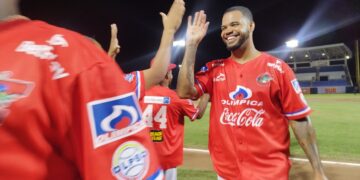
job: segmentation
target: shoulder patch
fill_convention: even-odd
[[[146,127],[145,123],[141,119],[140,107],[138,106],[137,99],[134,93],[129,93],[122,95],[113,97],[94,101],[87,103],[88,114],[94,148],[97,148],[106,144],[108,144],[122,138],[127,137],[138,132]]]
[[[112,174],[118,179],[143,179],[147,173],[149,169],[150,165],[150,152],[144,146],[139,143],[135,141],[127,141],[118,147],[113,154],[111,170]]]
[[[299,83],[297,79],[293,79],[291,82],[293,88],[297,94],[300,94],[302,91]]]
[[[135,79],[134,78],[135,75],[131,73],[127,73],[129,74],[125,74],[124,79],[129,82],[131,82]]]
[[[205,65],[206,66],[202,66],[200,70],[200,72],[207,72],[209,70],[207,66]]]

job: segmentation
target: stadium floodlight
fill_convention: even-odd
[[[185,40],[178,40],[173,42],[173,47],[184,47],[185,45]]]
[[[286,46],[290,48],[294,48],[298,47],[298,43],[299,43],[297,39],[294,39],[290,40],[286,42]]]

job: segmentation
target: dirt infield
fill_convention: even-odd
[[[334,164],[330,164],[324,163],[325,170],[329,180],[360,180],[360,166],[338,165]],[[187,169],[202,170],[213,170],[210,158],[208,153],[202,152],[197,152],[191,151],[184,149],[184,163],[181,167]],[[311,180],[312,174],[312,170],[311,165],[307,162],[297,161],[293,161],[293,165],[290,172],[290,180]]]

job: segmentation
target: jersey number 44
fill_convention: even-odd
[[[145,121],[148,127],[153,127],[153,123],[154,121],[158,123],[159,123],[160,130],[161,129],[166,129],[167,125],[166,126],[167,118],[167,106],[161,106],[157,112],[155,113],[154,112],[154,107],[152,104],[148,104],[143,113],[142,117]],[[156,115],[154,117],[153,114],[154,114]]]

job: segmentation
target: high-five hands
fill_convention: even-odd
[[[114,59],[116,58],[117,54],[121,53],[120,52],[120,48],[121,48],[119,44],[119,42],[117,36],[118,31],[117,26],[116,24],[111,24],[111,34],[110,45],[108,51],[108,55]]]
[[[168,13],[166,14],[162,12],[160,12],[161,17],[162,15],[162,20],[164,28],[164,31],[170,31],[175,33],[178,29],[180,27],[185,10],[185,4],[184,0],[174,0],[172,5]]]
[[[202,10],[195,13],[193,21],[192,20],[192,16],[189,16],[188,19],[186,37],[186,42],[187,44],[191,44],[198,45],[204,37],[206,35],[208,28],[209,24],[210,23],[206,21],[206,15],[203,10]]]

